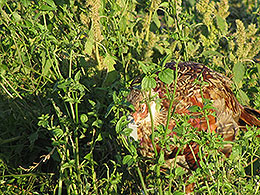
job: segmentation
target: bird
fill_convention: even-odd
[[[234,141],[240,129],[246,129],[246,125],[260,127],[260,111],[240,104],[231,89],[232,81],[225,76],[202,64],[193,62],[171,62],[165,64],[165,68],[171,69],[178,76],[173,83],[167,84],[159,79],[157,71],[155,78],[156,84],[149,92],[141,89],[141,78],[135,79],[131,85],[131,89],[127,99],[134,107],[134,111],[130,113],[131,119],[130,119],[133,129],[131,136],[140,142],[138,150],[142,156],[149,158],[153,158],[156,152],[158,153],[164,149],[165,158],[166,162],[176,158],[178,164],[191,170],[195,170],[200,166],[199,149],[199,144],[192,140],[180,149],[178,145],[170,145],[170,149],[160,148],[157,137],[154,138],[154,147],[151,136],[153,131],[150,114],[152,115],[155,132],[160,125],[166,126],[169,112],[181,116],[189,116],[188,123],[196,132],[213,132],[225,141]],[[171,116],[168,125],[169,132],[167,135],[172,139],[178,135],[175,131],[177,121]],[[218,150],[223,153],[228,158],[232,151],[232,144],[228,143]],[[208,107],[207,115],[202,115],[201,111],[209,102],[212,105]],[[168,94],[172,94],[173,99],[172,104]],[[195,112],[192,108],[199,108]],[[146,100],[150,97],[149,101]]]

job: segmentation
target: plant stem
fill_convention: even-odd
[[[71,50],[70,58],[69,69],[69,78],[73,77],[72,76],[72,60],[73,56],[72,58],[73,54],[73,50]]]
[[[160,165],[161,164],[157,163],[156,170],[157,178],[158,176],[157,183],[159,184],[157,184],[159,187],[159,194],[162,195],[163,195],[162,187],[162,183],[160,177]]]
[[[146,30],[146,34],[145,41],[147,41],[148,43],[149,39],[149,30],[152,16],[153,12],[153,2],[152,0],[151,6],[149,10],[148,22],[147,23]]]
[[[170,99],[170,103],[167,115],[167,119],[165,131],[164,136],[164,141],[166,138],[166,133],[169,127],[169,124],[171,116],[172,108],[175,97],[176,92],[177,88],[178,72],[178,64],[180,60],[180,57],[176,63],[175,68],[175,73],[174,88],[173,93],[174,94],[170,95],[168,90],[167,88],[168,97],[172,98]]]
[[[154,138],[155,138],[154,129],[154,124],[153,117],[150,104],[151,100],[150,95],[151,97],[151,90],[150,88],[149,93],[148,101],[146,101],[147,107],[148,105],[148,110],[150,117],[151,123],[151,127],[152,131],[151,138],[153,149],[155,153],[155,157],[159,156],[158,155],[158,154],[155,143]]]
[[[23,99],[20,95],[13,87],[4,76],[1,75],[2,78],[8,85],[15,93],[20,99]]]
[[[137,166],[137,170],[139,177],[141,181],[141,182],[144,192],[145,195],[149,195],[148,194],[144,181],[142,174],[138,165]]]
[[[98,46],[98,42],[96,42],[95,45],[95,49],[96,59],[98,63],[98,67],[97,65],[99,71],[103,70],[102,69],[102,66],[100,60],[99,51]]]

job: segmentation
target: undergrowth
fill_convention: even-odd
[[[183,194],[186,184],[195,183],[195,194],[259,194],[259,154],[259,131],[252,127],[246,132],[241,132],[233,144],[233,150],[230,158],[225,158],[217,150],[224,143],[220,138],[206,134],[193,134],[187,118],[176,115],[177,131],[184,137],[173,144],[184,145],[187,141],[196,140],[203,146],[203,153],[200,157],[204,159],[200,166],[188,179],[184,169],[173,167],[161,172],[165,162],[163,152],[156,154],[154,159],[144,159],[137,151],[138,143],[130,140],[127,116],[133,108],[126,100],[130,83],[137,76],[143,75],[142,88],[149,91],[154,85],[154,72],[163,71],[164,63],[171,61],[193,61],[202,63],[232,79],[233,83],[233,91],[240,102],[260,110],[260,65],[259,61],[260,41],[259,34],[260,16],[259,1],[215,1],[203,0],[197,1],[125,0],[115,1],[97,0],[89,1],[67,0],[42,0],[38,1],[22,0],[18,1],[4,0],[0,2],[0,117],[1,121],[0,128],[0,194],[7,194]],[[164,136],[166,127],[158,127],[152,136],[161,138],[160,144],[166,148],[172,143]],[[164,82],[174,82],[174,77],[160,76]],[[169,95],[170,99],[174,99],[174,93]],[[161,74],[170,76],[166,71]]]

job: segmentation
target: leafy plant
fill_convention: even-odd
[[[232,156],[224,161],[216,149],[223,144],[220,138],[206,134],[193,135],[187,118],[175,114],[176,132],[184,136],[179,140],[168,140],[168,126],[154,127],[152,138],[159,137],[161,146],[167,149],[172,142],[182,145],[193,139],[200,143],[208,156],[199,156],[206,162],[188,178],[182,168],[173,167],[165,172],[161,172],[164,162],[164,152],[157,153],[153,160],[145,159],[137,153],[138,143],[129,139],[130,130],[127,126],[127,116],[134,108],[125,100],[132,80],[138,76],[143,76],[142,89],[148,92],[155,84],[155,75],[159,72],[158,78],[167,85],[176,82],[176,72],[163,68],[167,61],[194,61],[202,63],[233,79],[233,90],[241,103],[260,109],[259,86],[260,67],[259,63],[260,39],[258,27],[260,23],[259,10],[259,1],[211,1],[207,0],[193,1],[162,1],[156,0],[142,1],[126,0],[64,1],[48,0],[32,1],[24,0],[20,1],[6,0],[0,2],[0,127],[0,167],[0,191],[6,194],[21,193],[44,194],[56,193],[61,194],[134,194],[172,193],[181,194],[188,183],[196,183],[195,192],[217,194],[235,193],[252,194],[259,193],[259,162],[258,130],[249,128],[247,133],[241,132],[238,139],[234,142]],[[167,91],[167,99],[174,101],[174,91]],[[207,117],[207,106],[203,109],[193,108]],[[150,102],[154,97],[148,96],[145,101]],[[206,140],[211,140],[211,144],[207,144]],[[209,109],[210,103],[205,101]]]

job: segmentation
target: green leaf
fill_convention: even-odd
[[[134,129],[129,128],[125,128],[124,130],[123,128],[122,134],[126,136],[129,136],[133,130]]]
[[[159,160],[158,158],[158,163],[162,165],[165,161],[164,158],[164,153],[162,149],[160,152]]]
[[[244,138],[249,138],[253,136],[254,134],[255,133],[251,130],[250,130],[246,132],[244,136]]]
[[[96,102],[92,101],[93,100],[88,99],[89,103],[93,106],[92,107],[96,106]]]
[[[96,141],[102,141],[103,139],[101,133],[100,133],[96,139]]]
[[[51,59],[47,59],[45,64],[43,66],[42,73],[44,76],[48,76],[50,69],[52,65],[52,60]]]
[[[92,158],[92,152],[91,152],[86,155],[84,157],[85,160],[91,160]]]
[[[124,156],[123,160],[123,164],[125,164],[133,157],[131,155],[127,155],[125,156]]]
[[[227,24],[225,20],[226,19],[224,19],[219,15],[218,14],[216,15],[217,25],[218,29],[225,35],[227,32]]]
[[[21,16],[16,12],[13,13],[14,21],[17,22],[21,21],[22,17],[21,19]]]
[[[181,175],[185,174],[185,172],[182,167],[177,167],[175,170],[176,177],[177,176],[183,176]]]
[[[127,27],[127,22],[128,24],[126,16],[122,16],[119,22],[120,30],[120,31],[124,33]]]
[[[157,12],[154,12],[153,17],[153,22],[156,24],[157,28],[160,28],[161,24],[160,20],[159,20]]]
[[[181,192],[177,191],[172,194],[174,195],[184,195],[184,192]]]
[[[91,55],[92,53],[92,52],[94,45],[94,34],[92,28],[91,29],[89,32],[89,36],[86,42],[85,41],[85,45],[84,49],[85,47],[84,51],[86,54]]]
[[[142,87],[142,89],[147,90],[153,88],[157,87],[156,86],[156,82],[155,79],[149,76],[145,76],[142,81],[142,85],[141,83]]]
[[[40,10],[45,11],[53,11],[57,9],[56,7],[52,7],[47,5],[42,5],[40,8]]]
[[[123,160],[123,164],[128,164],[128,166],[131,166],[132,165],[134,161],[132,156],[131,155],[127,155],[125,156],[124,156]]]
[[[169,2],[164,2],[160,4],[159,7],[161,7],[168,8],[169,6]]]
[[[243,64],[241,62],[237,62],[239,63],[234,64],[233,71],[234,75],[233,80],[238,87],[243,87],[241,86],[243,77],[245,72],[245,68]]]
[[[191,112],[201,112],[202,111],[201,107],[197,106],[198,105],[194,105],[192,106],[191,106],[187,109]]]
[[[206,56],[204,57],[213,56],[220,56],[218,57],[224,56],[222,54],[216,51],[206,50],[207,51],[203,51],[201,55]]]
[[[260,63],[256,63],[256,64],[258,71],[258,75],[260,78]]]
[[[117,63],[115,62],[114,58],[110,55],[108,53],[104,59],[104,66],[107,67],[109,73],[110,72],[115,70],[114,65],[115,64]]]
[[[81,76],[81,71],[79,71],[75,74],[74,79],[75,81],[79,81]]]
[[[171,69],[168,68],[164,70],[159,73],[158,76],[160,80],[167,84],[171,84],[174,80],[174,71]]]
[[[126,116],[122,116],[119,120],[116,125],[116,132],[119,133],[122,131],[123,125],[125,123],[122,123],[126,120]]]
[[[63,130],[59,128],[55,128],[57,129],[52,130],[53,135],[59,137],[61,137],[63,134]]]
[[[144,64],[143,62],[139,61],[138,60],[138,64],[142,67],[141,68],[146,75],[150,70],[150,67]]]
[[[112,55],[107,54],[104,60],[104,66],[108,68],[107,69],[108,72],[103,84],[103,86],[111,86],[112,83],[117,79],[119,74],[118,73],[115,69],[114,66],[114,64],[116,64],[114,57],[110,56]]]
[[[81,114],[80,116],[80,120],[83,124],[87,122],[88,120],[88,116],[85,114]]]
[[[242,104],[247,105],[248,105],[250,101],[247,95],[243,90],[239,89],[239,93],[240,99],[242,103]]]
[[[171,16],[167,16],[167,21],[166,21],[168,26],[172,26],[174,24],[174,20]]]
[[[54,1],[52,0],[43,0],[54,9],[56,10],[57,7],[56,6]]]
[[[101,128],[103,124],[102,120],[98,119],[92,123],[92,126],[94,126],[98,128]]]

